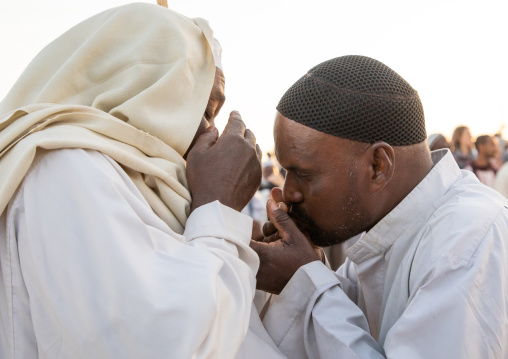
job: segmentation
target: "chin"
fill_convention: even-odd
[[[296,216],[290,214],[290,215],[300,231],[306,235],[314,245],[321,247],[325,247],[344,242],[353,236],[347,236],[343,235],[343,231],[328,231],[324,230],[315,224],[315,223],[310,217],[306,216]]]
[[[307,232],[309,236],[312,243],[317,246],[322,247],[327,247],[333,245],[342,243],[362,232],[363,231],[355,231],[350,228],[342,228],[338,231],[327,231],[317,227],[312,228],[308,228]]]

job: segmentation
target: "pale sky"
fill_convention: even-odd
[[[239,110],[249,128],[254,131],[262,148],[266,150],[273,147],[272,128],[276,104],[285,91],[310,68],[326,60],[339,56],[353,54],[372,57],[388,65],[408,81],[419,93],[423,103],[428,133],[441,132],[450,139],[453,128],[462,124],[469,126],[474,136],[497,132],[502,124],[508,125],[508,6],[506,1],[472,1],[434,0],[420,1],[372,0],[366,1],[312,0],[261,0],[248,2],[227,0],[169,0],[169,7],[189,17],[202,17],[209,21],[223,47],[223,62],[226,78],[226,102],[217,120],[218,128],[223,127],[231,110]],[[128,3],[120,0],[81,1],[57,0],[0,0],[0,100],[4,97],[33,57],[46,45],[75,24],[101,11]],[[508,138],[508,127],[504,134]]]

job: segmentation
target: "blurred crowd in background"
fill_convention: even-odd
[[[428,136],[427,142],[431,151],[446,148],[450,149],[459,167],[466,170],[472,171],[482,183],[492,188],[508,198],[508,142],[502,136],[502,127],[497,134],[484,134],[479,136],[474,139],[468,127],[464,126],[459,126],[454,131],[449,142],[445,135],[441,134],[432,134]]]

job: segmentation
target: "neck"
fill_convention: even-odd
[[[485,155],[481,154],[480,153],[475,161],[475,164],[478,166],[485,166],[489,165],[489,160]]]
[[[468,155],[470,152],[470,147],[463,145],[462,146],[461,144],[460,149],[462,152],[463,153],[466,155]]]

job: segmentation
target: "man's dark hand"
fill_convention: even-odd
[[[278,231],[271,235],[270,239],[266,239],[262,242],[251,241],[251,248],[256,251],[260,259],[260,266],[257,276],[257,288],[275,294],[279,294],[297,270],[302,266],[306,264],[321,259],[313,246],[306,236],[298,229],[296,225],[286,212],[277,205],[273,200],[269,200],[267,204],[267,210],[270,221]]]
[[[271,196],[274,202],[277,203],[277,206],[287,213],[288,209],[287,204],[285,204],[283,198],[282,189],[278,187],[274,187],[271,191]],[[262,241],[268,242],[272,241],[273,236],[277,231],[277,229],[272,222],[269,220],[263,224],[262,230],[265,237]],[[268,207],[267,212],[268,214]]]
[[[246,128],[238,112],[233,111],[225,128],[222,135],[218,138],[218,130],[214,127],[210,127],[197,140],[187,157],[187,176],[189,189],[193,198],[191,211],[202,205],[218,200],[223,204],[239,211],[245,207],[258,189],[261,182],[261,151],[252,132]]]

